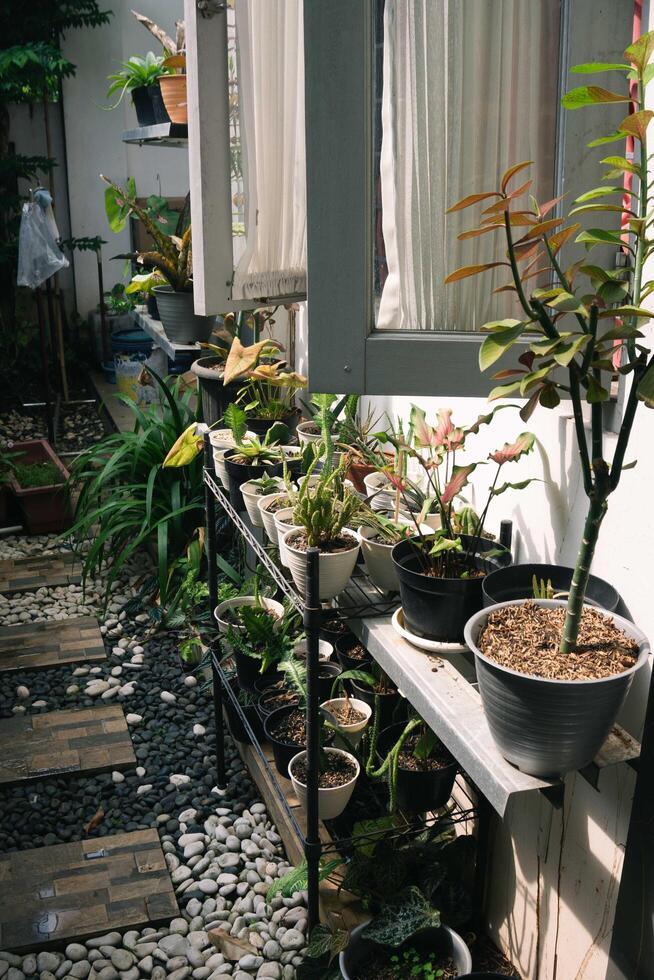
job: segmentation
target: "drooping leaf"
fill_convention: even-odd
[[[475,468],[477,464],[468,464],[464,466],[454,466],[451,478],[446,485],[441,496],[442,503],[446,505],[454,499],[467,484],[468,478]]]
[[[642,71],[646,68],[654,51],[654,32],[650,31],[643,34],[635,41],[625,49],[624,56],[632,62],[636,67]]]
[[[522,432],[513,443],[506,443],[501,449],[489,454],[489,458],[500,465],[509,462],[516,461],[531,451],[535,443],[535,437],[533,433],[529,432]]]
[[[501,189],[503,193],[506,193],[507,186],[513,177],[524,169],[532,165],[534,161],[526,161],[513,165],[506,170],[501,179]]]
[[[503,224],[492,224],[484,227],[478,228],[463,232],[457,235],[457,239],[461,241],[479,237],[489,232],[497,231],[503,228]]]
[[[450,213],[462,210],[486,199],[500,196],[498,192],[487,192],[485,193],[478,193],[469,195],[463,198],[449,208],[445,213]]]
[[[466,266],[458,269],[448,275],[444,281],[446,285],[478,274],[493,268],[510,264],[505,262],[492,262],[483,264]]]
[[[280,348],[276,341],[262,340],[245,348],[238,337],[234,337],[225,365],[224,376],[224,384],[226,385],[237,378],[242,377],[255,366],[264,348]]]
[[[563,367],[567,367],[576,355],[582,351],[586,346],[590,338],[589,334],[583,334],[578,336],[570,342],[561,350],[554,352],[553,356],[556,362]]]
[[[187,465],[195,459],[202,449],[203,443],[203,437],[196,434],[197,424],[193,421],[181,434],[170,449],[163,462],[163,468],[178,467],[182,467]]]
[[[484,371],[499,359],[502,355],[521,335],[524,331],[527,325],[525,322],[518,322],[518,324],[502,330],[495,331],[485,338],[479,350],[479,362],[480,370]]]
[[[576,109],[590,105],[626,102],[631,101],[630,96],[612,92],[598,86],[582,86],[573,89],[564,95],[561,101],[562,106],[567,109]]]
[[[591,375],[588,376],[588,387],[586,391],[586,399],[590,404],[607,401],[610,397],[609,391],[608,391]]]
[[[501,486],[491,491],[492,496],[498,496],[500,495],[508,490],[521,490],[527,487],[531,482],[540,482],[539,478],[530,478],[523,481],[515,482],[516,483],[506,482]]]
[[[609,63],[594,62],[590,63],[586,63],[574,66],[570,68],[571,73],[582,74],[590,74],[616,70],[624,71],[628,71],[630,67],[629,65],[617,63]]]
[[[575,242],[580,244],[584,244],[588,250],[599,244],[604,244],[621,245],[621,236],[620,232],[609,231],[602,229],[594,228],[583,231],[576,237]]]
[[[546,408],[552,409],[557,407],[560,403],[561,400],[557,390],[554,384],[545,384],[540,391],[539,398],[539,404]]]
[[[625,117],[619,125],[619,129],[637,138],[642,142],[645,138],[649,124],[654,114],[651,110],[640,110]]]
[[[624,140],[626,136],[620,132],[615,132],[606,136],[593,139],[587,145],[589,148],[593,148],[602,145]]]
[[[616,213],[635,216],[635,212],[620,205],[614,204],[589,203],[581,205],[570,210],[570,216],[582,213],[592,213],[599,212]]]
[[[604,186],[600,187],[597,187],[582,194],[575,199],[575,204],[582,204],[595,199],[598,198],[611,195],[618,193],[624,196],[625,192],[625,188],[617,186]]]
[[[645,319],[650,319],[654,314],[650,311],[637,307],[629,305],[623,305],[625,306],[615,307],[609,310],[601,310],[598,315],[602,319],[618,317],[633,317]]]
[[[644,337],[643,333],[636,328],[624,324],[610,329],[601,335],[601,341],[609,341],[621,339],[634,339]]]
[[[493,401],[498,399],[507,397],[520,389],[520,381],[516,381],[511,383],[494,387],[491,391],[488,397],[488,401]]]
[[[528,400],[519,413],[521,418],[524,422],[528,421],[539,403],[539,399],[544,386],[537,389],[533,392]]]

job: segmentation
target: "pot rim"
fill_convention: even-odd
[[[334,646],[330,641],[319,638],[318,643],[318,655],[319,663],[323,664],[329,662],[331,657],[334,652]],[[293,645],[294,653],[303,653],[306,655],[306,648],[308,641],[300,638],[295,641]],[[325,656],[325,651],[326,647],[329,647],[329,653]],[[301,650],[304,646],[305,650]]]
[[[456,583],[464,585],[473,583],[481,588],[481,584],[488,573],[483,576],[475,578],[449,577],[438,577],[426,575],[420,571],[408,567],[400,562],[393,552],[392,554],[393,563],[398,570],[398,575],[400,571],[406,572],[410,575],[414,575],[429,582],[433,582]],[[474,557],[475,559],[491,563],[495,563],[496,559],[492,557],[485,556],[483,551],[476,551]],[[417,534],[404,539],[393,546],[393,551],[417,539]],[[434,534],[435,530],[430,527],[430,534]],[[505,567],[498,564],[497,567]],[[416,557],[408,555],[407,557]],[[493,571],[497,570],[493,567]]]
[[[296,710],[302,711],[297,705],[284,705],[275,709],[267,715],[263,722],[265,735],[270,740],[281,746],[298,749],[298,752],[301,751],[295,743],[283,741],[270,733],[268,729],[268,724],[271,719],[277,720],[282,717],[282,713],[289,713]]]
[[[488,580],[490,576],[494,576],[500,572],[505,572],[509,568],[518,570],[522,567],[528,567],[535,570],[534,574],[538,574],[537,569],[556,568],[573,573],[574,569],[570,566],[559,564],[555,562],[517,562],[507,566],[502,566],[488,573],[484,579],[484,588],[487,595],[492,598],[488,590]],[[618,591],[609,581],[590,573],[589,578],[605,587],[615,594],[615,599],[616,603],[620,600],[620,595]],[[494,585],[491,581],[490,588]],[[599,608],[592,604],[594,608]]]
[[[220,623],[222,614],[229,609],[238,608],[255,605],[259,602],[268,610],[276,613],[279,620],[284,616],[284,609],[283,604],[271,598],[263,596],[237,596],[230,599],[224,600],[215,607],[214,612],[214,617],[216,622]]]
[[[331,793],[338,792],[343,790],[357,780],[361,771],[359,762],[352,753],[345,750],[329,746],[324,748],[325,753],[330,753],[345,756],[353,762],[355,766],[355,773],[353,777],[340,785],[331,787],[318,787],[318,793]],[[308,755],[306,748],[293,756],[288,765],[289,776],[302,787],[306,789],[306,785],[293,774],[293,765],[300,757]]]
[[[320,708],[325,708],[329,711],[329,705],[333,705],[347,701],[351,704],[356,705],[357,709],[365,713],[366,717],[364,722],[354,722],[347,724],[338,723],[338,729],[346,733],[357,726],[365,725],[369,722],[372,715],[372,707],[361,699],[357,698],[352,698],[338,697],[329,699],[320,703]]]
[[[327,552],[319,549],[319,557],[322,559],[332,559],[350,555],[352,551],[356,550],[360,547],[360,543],[354,532],[349,529],[342,529],[345,533],[353,538],[354,542],[353,547],[336,552]],[[293,547],[288,541],[289,536],[296,534],[298,530],[304,530],[304,528],[292,527],[283,534],[283,542],[287,550],[298,556],[305,556],[307,552]]]
[[[604,677],[573,680],[557,678],[546,678],[530,673],[521,672],[499,664],[480,651],[476,644],[476,639],[480,627],[492,612],[507,607],[521,605],[531,602],[546,608],[565,608],[568,603],[564,600],[527,599],[516,599],[493,604],[484,608],[470,618],[464,626],[464,636],[466,644],[475,656],[491,667],[516,677],[523,678],[551,685],[561,685],[588,686],[606,683],[627,677],[639,670],[648,661],[650,650],[649,641],[643,632],[632,622],[616,614],[584,603],[584,608],[599,613],[612,621],[629,636],[639,644],[639,653],[636,662],[624,671]]]
[[[463,969],[468,972],[456,974],[460,977],[464,977],[468,975],[472,969],[472,960],[469,948],[462,936],[453,929],[443,923],[439,926],[432,926],[423,931],[427,933],[431,931],[442,931],[450,936],[453,948],[459,940],[463,948],[459,949],[460,956],[464,960]],[[359,925],[351,932],[348,947],[353,945],[352,940],[366,942],[368,941],[362,935],[363,930],[368,926],[373,919],[369,919]],[[350,976],[350,974],[345,972],[347,967],[346,959],[347,949],[339,952],[339,966],[343,976]]]
[[[224,459],[226,463],[231,463],[235,466],[243,466],[260,469],[264,469],[267,467],[274,467],[283,465],[284,460],[281,457],[278,461],[261,463],[262,462],[251,462],[249,461],[244,463],[238,462],[226,454],[231,453],[236,453],[238,449],[238,446],[233,446],[226,449]]]
[[[249,484],[254,483],[254,480],[249,480],[244,482],[241,486],[241,493],[245,496],[257,497],[257,501],[266,497],[277,495],[273,494],[264,495],[255,493],[250,489]],[[271,479],[278,479],[276,478],[271,476]]]

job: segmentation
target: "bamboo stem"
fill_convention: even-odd
[[[605,497],[592,496],[590,500],[581,543],[570,589],[560,649],[561,654],[569,654],[576,646],[583,609],[585,594],[593,558],[601,524],[607,510],[607,501]]]

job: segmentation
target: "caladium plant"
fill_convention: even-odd
[[[653,76],[654,32],[647,32],[625,50],[625,64],[588,63],[572,68],[573,73],[589,75],[611,71],[622,75],[625,83],[614,92],[592,84],[574,88],[561,99],[565,109],[576,110],[591,105],[625,103],[625,117],[614,132],[590,141],[590,148],[627,140],[634,146],[633,159],[613,154],[603,158],[605,183],[579,196],[566,217],[554,216],[560,197],[541,205],[532,197],[524,202],[532,181],[520,182],[531,162],[516,163],[505,172],[498,188],[470,195],[449,208],[452,212],[483,204],[480,226],[458,236],[465,239],[499,230],[504,236],[507,252],[496,262],[460,268],[447,277],[446,282],[456,281],[505,265],[510,281],[499,288],[516,296],[521,317],[489,322],[482,328],[488,335],[480,347],[480,370],[487,370],[509,349],[520,344],[518,365],[493,375],[501,383],[490,393],[491,400],[519,393],[528,399],[520,415],[526,420],[538,405],[554,409],[563,397],[571,399],[581,468],[588,507],[559,648],[567,654],[576,646],[590,569],[609,498],[620,483],[638,403],[654,408],[654,357],[638,325],[653,314],[641,305],[654,291],[654,279],[645,280],[645,264],[654,253],[653,220],[648,172],[648,129],[654,113],[645,107],[646,88]],[[602,404],[609,400],[611,380],[618,374],[629,379],[621,425],[611,459],[605,444]],[[583,245],[588,253],[598,245],[613,245],[625,258],[628,270],[603,267],[584,258],[564,268],[560,260],[561,247],[570,240]],[[599,213],[613,217],[611,231],[592,227],[583,230],[576,218]],[[584,401],[590,406],[591,432],[587,439],[583,413]]]

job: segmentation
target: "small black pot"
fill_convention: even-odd
[[[353,637],[354,635],[346,623],[344,629],[333,629],[334,618],[326,617],[320,628],[320,637],[326,640],[336,647],[337,642],[340,638]],[[338,620],[339,624],[344,621]]]
[[[150,96],[155,124],[161,124],[170,123],[170,117],[165,107],[159,84],[148,86],[148,92]]]
[[[549,564],[527,563],[512,565],[495,570],[482,580],[483,606],[516,599],[533,598],[532,584],[534,575],[538,581],[551,582],[555,592],[566,592],[570,590],[574,570],[567,567]],[[588,580],[585,601],[611,612],[617,612],[621,599],[619,593],[609,583],[591,574]]]
[[[284,717],[297,710],[295,706],[287,706],[276,709],[264,719],[263,723],[265,738],[270,742],[277,771],[285,778],[289,778],[288,766],[292,758],[307,747],[304,745],[300,746],[278,740],[275,736],[271,735],[271,729]]]
[[[150,317],[155,320],[160,321],[160,319],[156,295],[154,293],[150,293],[147,298],[146,305],[147,311]]]
[[[288,437],[283,441],[289,444],[294,437],[300,420],[300,410],[296,410],[288,416],[280,420],[274,420],[257,418],[248,416],[247,423],[248,429],[256,434],[261,438],[264,438],[268,431],[280,421],[288,428]]]
[[[372,659],[369,655],[363,659],[358,659],[349,655],[349,651],[355,646],[360,644],[359,639],[352,633],[341,634],[336,640],[335,643],[336,656],[344,671],[355,670],[368,670]]]
[[[436,950],[453,957],[458,977],[465,976],[472,966],[470,951],[461,936],[445,925],[438,928],[432,927],[422,930],[411,938],[410,944],[426,952]],[[365,966],[377,946],[362,935],[368,923],[363,923],[352,931],[347,947],[339,955],[339,966],[343,980],[354,980],[361,966]],[[388,949],[389,954],[396,951],[393,947]]]
[[[379,695],[379,723],[381,731],[396,722],[405,720],[407,716],[407,705],[405,700],[399,692],[396,690],[387,694]],[[349,681],[355,696],[370,706],[374,713],[375,705],[375,693],[367,686],[361,685],[355,681]]]
[[[237,454],[237,449],[227,450],[224,456],[224,462],[229,479],[229,488],[230,502],[235,509],[241,512],[245,510],[245,506],[240,488],[247,481],[261,478],[265,474],[272,476],[281,476],[283,471],[283,462],[273,464],[255,465],[232,462],[231,457]]]
[[[238,682],[242,688],[249,691],[254,691],[254,687],[255,683],[260,677],[265,676],[260,673],[261,660],[236,651],[233,654]],[[271,669],[266,673],[271,674]]]
[[[342,667],[338,664],[327,662],[320,662],[318,672],[318,694],[320,703],[330,698],[333,685],[336,678],[342,671]]]
[[[414,537],[399,542],[392,550],[392,558],[400,584],[400,594],[406,625],[411,632],[431,640],[462,643],[464,627],[468,619],[483,607],[482,578],[439,578],[426,575],[421,572],[421,563],[414,544],[418,539]],[[474,565],[487,573],[511,562],[510,551],[504,556],[481,558],[483,552],[498,548],[496,542],[480,538]],[[472,544],[474,539],[466,535],[460,535],[464,548]]]
[[[145,86],[141,86],[131,91],[132,99],[136,113],[138,123],[140,127],[147,127],[155,124],[155,116],[149,87]]]
[[[457,770],[456,761],[452,758],[451,764],[441,769],[429,772],[423,772],[403,769],[398,765],[396,786],[397,790],[397,801],[401,810],[413,813],[423,813],[441,808],[447,803],[451,795]],[[405,723],[401,722],[381,731],[378,740],[378,751],[383,758],[397,741],[405,727]]]
[[[202,401],[203,419],[209,425],[214,425],[221,420],[228,405],[235,401],[239,388],[239,382],[232,382],[225,386],[223,382],[223,374],[215,370],[215,365],[220,365],[224,361],[219,357],[214,355],[197,358],[191,366],[191,370],[198,378]]]
[[[280,682],[285,682],[285,676],[281,673],[275,672],[260,676],[255,682],[254,688],[258,695],[257,702],[257,709],[260,717],[264,719],[278,708],[268,708],[264,699],[270,693],[270,688],[274,685]],[[288,706],[296,705],[299,699],[295,698],[288,702]]]
[[[230,732],[235,741],[247,744],[252,744],[251,740],[241,718],[235,709],[229,697],[225,696],[223,701],[224,711]],[[263,741],[264,735],[262,722],[255,704],[240,707],[256,738],[259,742]],[[236,696],[238,694],[239,682],[235,679],[231,679],[229,683]]]

